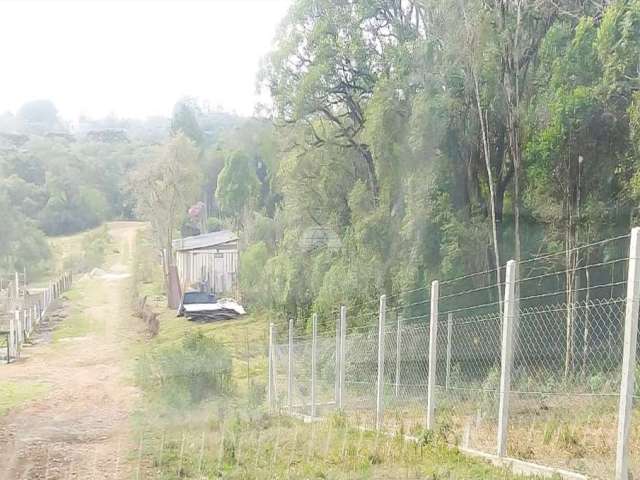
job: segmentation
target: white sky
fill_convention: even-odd
[[[245,115],[253,113],[256,102],[256,76],[261,58],[270,50],[276,29],[292,0],[220,0],[178,1],[124,0],[18,1],[0,0],[0,113],[9,110],[14,112],[27,100],[50,98],[65,119],[74,119],[80,114],[97,117],[113,114],[120,117],[144,117],[152,115],[170,115],[174,103],[184,95],[196,96],[216,106]]]

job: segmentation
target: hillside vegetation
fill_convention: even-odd
[[[296,0],[282,23],[271,54],[264,60],[259,82],[272,99],[271,121],[250,121],[222,135],[206,169],[196,169],[200,177],[189,174],[188,165],[196,165],[203,146],[197,106],[189,105],[175,126],[192,144],[176,139],[164,158],[179,178],[190,178],[189,189],[175,187],[158,172],[143,173],[141,179],[156,180],[164,189],[138,192],[138,204],[153,224],[160,245],[167,245],[184,220],[186,207],[199,196],[206,204],[191,233],[227,226],[242,232],[240,280],[245,302],[278,312],[281,319],[319,313],[323,322],[341,302],[356,313],[379,294],[392,295],[427,285],[430,281],[493,269],[508,259],[563,252],[592,241],[627,233],[637,220],[640,147],[640,1],[634,0],[607,2],[540,1],[530,2],[375,0],[348,1]],[[556,256],[552,270],[571,270],[585,261],[577,253]],[[178,208],[154,210],[148,200],[154,192]],[[606,261],[612,254],[601,248],[583,251],[593,261]]]

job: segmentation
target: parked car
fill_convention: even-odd
[[[233,299],[217,299],[215,294],[201,291],[189,291],[184,293],[181,303],[178,309],[178,317],[183,316],[193,321],[211,321],[235,318],[246,313],[245,309]]]

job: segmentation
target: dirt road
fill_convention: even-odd
[[[109,256],[105,269],[106,274],[78,279],[60,308],[63,314],[74,315],[74,321],[78,326],[65,337],[52,342],[49,334],[43,333],[38,344],[25,349],[23,360],[11,365],[0,365],[0,382],[44,383],[48,386],[44,396],[13,409],[0,420],[0,479],[127,479],[135,473],[135,450],[130,433],[131,424],[130,415],[139,393],[132,383],[124,351],[131,342],[141,338],[139,323],[131,319],[127,274],[130,267],[136,231],[141,224],[122,222],[109,224],[114,253]],[[63,320],[58,328],[66,328]]]

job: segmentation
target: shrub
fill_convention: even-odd
[[[84,254],[84,265],[87,270],[103,265],[105,259],[106,251],[111,241],[106,224],[102,226],[102,227],[86,234],[82,241],[82,247]]]
[[[187,334],[180,345],[163,348],[158,354],[156,359],[158,369],[156,377],[162,399],[175,406],[182,406],[199,403],[207,399],[229,395],[233,392],[232,369],[232,357],[225,347],[214,339],[204,336],[200,331]]]
[[[207,218],[207,228],[208,232],[216,232],[225,229],[225,225],[223,221],[220,219],[216,217],[211,217]]]

